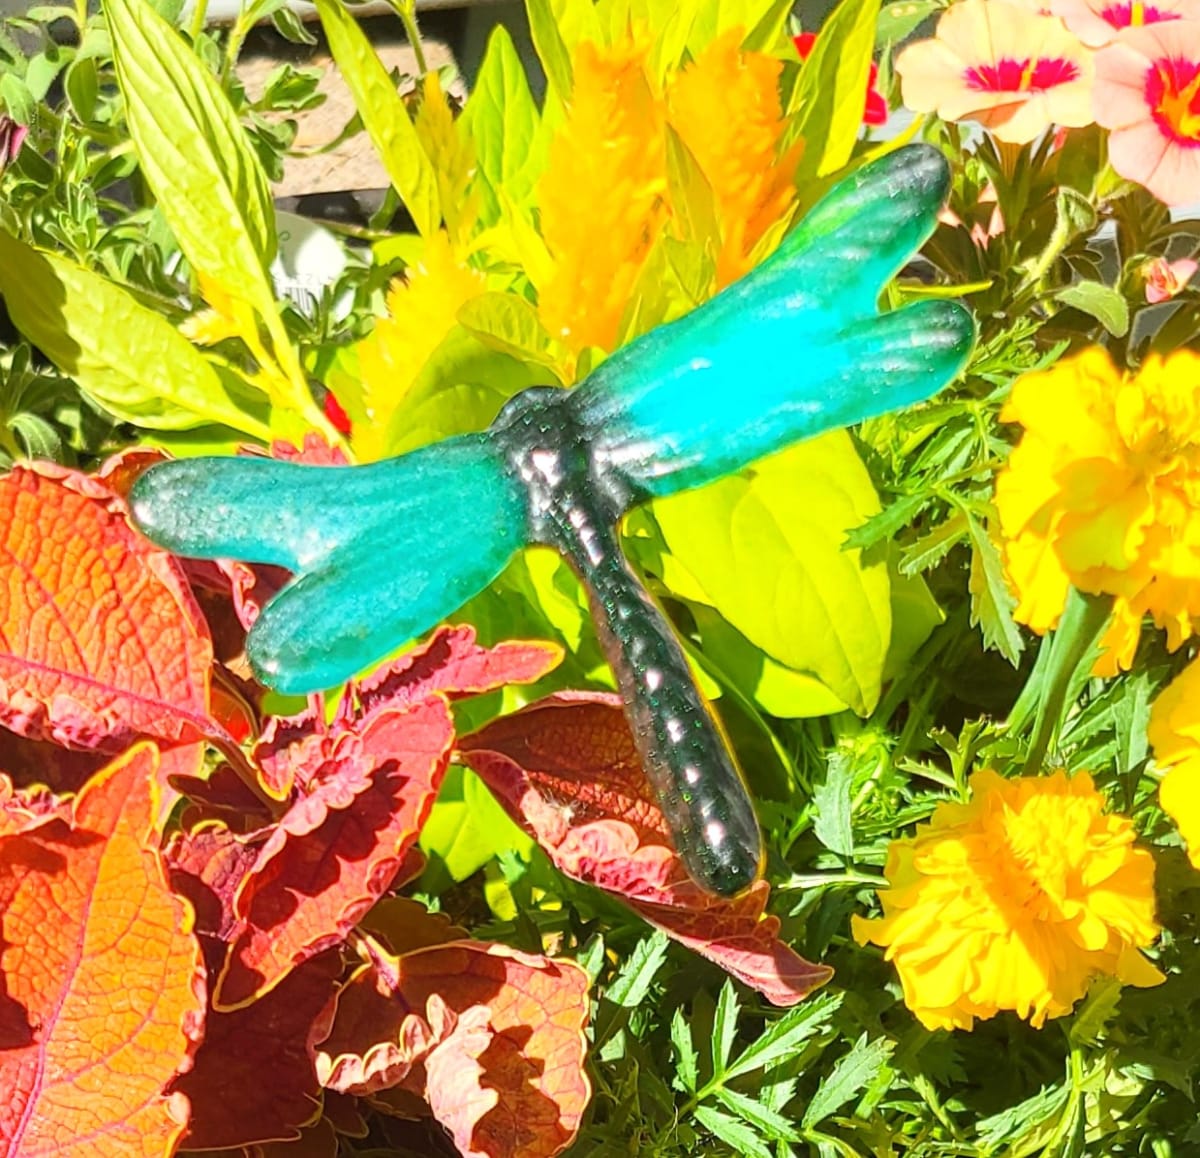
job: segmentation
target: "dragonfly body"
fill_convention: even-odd
[[[762,842],[750,799],[710,707],[695,686],[679,642],[620,552],[615,526],[632,505],[713,481],[806,437],[927,398],[962,369],[974,339],[974,322],[957,303],[929,300],[880,316],[875,307],[881,289],[928,236],[949,184],[945,161],[928,146],[909,146],[861,169],[827,195],[763,265],[690,314],[621,348],[573,391],[535,386],[510,400],[487,431],[444,440],[393,460],[355,468],[323,468],[249,458],[183,460],[154,467],[138,480],[130,500],[135,519],[154,540],[182,555],[237,558],[286,566],[297,576],[265,609],[247,639],[249,659],[263,683],[294,694],[333,686],[432,626],[497,577],[517,550],[529,544],[550,544],[573,565],[588,593],[596,628],[616,677],[645,768],[688,870],[700,885],[727,896],[747,887],[762,868]]]
[[[642,761],[690,875],[707,890],[726,896],[743,890],[759,875],[763,856],[761,836],[751,800],[710,706],[696,687],[679,641],[621,553],[614,526],[635,499],[618,473],[597,463],[585,431],[574,416],[580,395],[535,386],[513,398],[493,424],[494,440],[528,490],[527,533],[530,542],[555,547],[572,565],[586,589],[598,636],[615,676]]]

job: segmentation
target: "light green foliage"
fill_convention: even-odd
[[[874,489],[847,435],[839,432],[800,445],[725,481],[654,504],[655,516],[671,553],[681,562],[723,617],[772,659],[794,670],[816,676],[843,702],[865,715],[876,703],[891,631],[889,581],[884,563],[863,567],[856,552],[842,550],[846,533],[878,510]]]
[[[335,0],[317,0],[317,7],[332,54],[349,86],[356,108],[395,189],[422,234],[427,235],[437,230],[441,217],[436,173],[417,135],[403,101],[367,38],[347,9]]]
[[[245,409],[230,397],[228,383],[160,313],[140,303],[132,294],[101,276],[52,253],[39,252],[0,231],[0,288],[16,325],[93,400],[120,419],[151,429],[178,430],[213,422],[223,423],[258,438],[267,435],[267,425],[254,419],[245,400]],[[258,409],[265,410],[265,399],[260,399]]]

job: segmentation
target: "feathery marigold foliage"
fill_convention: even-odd
[[[1158,936],[1154,916],[1154,862],[1149,852],[1133,847],[1135,831],[1127,818],[1105,814],[1103,800],[1087,772],[1006,780],[987,768],[973,775],[970,803],[943,803],[913,837],[891,842],[885,874],[891,886],[880,894],[884,916],[874,919],[853,918],[855,939],[884,946],[902,981],[906,1004],[927,1028],[972,1028],[974,1021],[1010,1009],[1035,1026],[1069,1013],[1095,976],[1112,976],[1137,987],[1158,984],[1164,977],[1138,951]]]

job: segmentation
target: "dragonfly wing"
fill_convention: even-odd
[[[763,265],[684,318],[651,332],[613,356],[573,393],[571,404],[601,466],[623,478],[635,497],[661,496],[711,481],[804,438],[927,398],[948,383],[964,367],[976,334],[971,314],[954,302],[923,302],[880,317],[876,307],[880,291],[931,233],[950,181],[942,155],[928,146],[909,146],[864,167],[828,194]]]
[[[139,479],[130,497],[134,520],[150,538],[178,554],[279,564],[297,573],[296,578],[268,605],[250,632],[246,650],[263,683],[287,693],[302,694],[342,682],[442,619],[494,579],[525,540],[525,497],[484,435],[452,439],[382,463],[357,468],[322,467],[247,458],[181,460],[156,466]]]

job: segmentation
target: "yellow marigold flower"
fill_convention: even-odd
[[[751,251],[767,230],[791,210],[795,202],[794,176],[801,149],[799,144],[779,155],[785,126],[779,91],[780,61],[760,53],[740,51],[743,29],[732,28],[716,39],[667,85],[669,120],[694,157],[713,191],[720,232],[717,266],[717,286],[724,286],[749,271]]]
[[[1195,867],[1200,868],[1200,660],[1192,663],[1159,695],[1151,711],[1148,734],[1157,762],[1167,770],[1159,790],[1160,806],[1175,822],[1187,845],[1190,860]]]
[[[997,481],[995,498],[1004,537],[1007,572],[1020,600],[1015,617],[1041,634],[1056,624],[1071,584],[1084,592],[1115,595],[1115,620],[1104,641],[1107,651],[1096,671],[1105,675],[1131,664],[1141,620],[1147,613],[1166,631],[1173,649],[1193,634],[1200,611],[1200,396],[1200,354],[1182,349],[1164,358],[1151,356],[1135,376],[1116,370],[1104,349],[1095,348],[1019,379],[1000,418],[1023,425],[1023,436]]]
[[[883,945],[900,974],[906,1003],[926,1028],[972,1028],[975,1018],[986,1019],[1010,1009],[1036,1026],[1069,1012],[1095,976],[1114,976],[1129,985],[1148,986],[1160,983],[1164,976],[1138,951],[1155,939],[1152,855],[1135,847],[1133,826],[1125,817],[1104,815],[1102,798],[1087,773],[1006,780],[988,769],[973,776],[971,802],[942,804],[912,838],[892,842],[885,872],[891,885],[879,895],[885,915],[875,919],[853,918],[855,940]]]
[[[456,323],[459,310],[468,301],[486,291],[486,277],[469,267],[457,256],[444,231],[427,238],[420,262],[391,286],[387,295],[388,316],[377,319],[374,331],[358,345],[364,406],[369,421],[354,430],[355,451],[364,462],[381,455],[389,420],[429,358]]]
[[[540,315],[548,330],[577,352],[590,345],[612,350],[638,274],[667,218],[666,155],[662,100],[653,91],[645,73],[647,47],[627,40],[608,48],[581,42],[574,59],[574,88],[565,120],[550,145],[548,165],[537,186],[541,233],[555,264],[550,280],[538,286]]]

